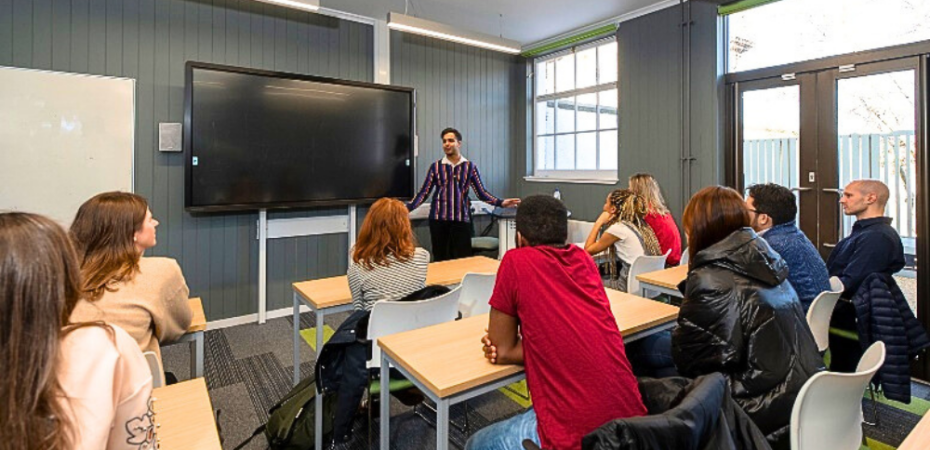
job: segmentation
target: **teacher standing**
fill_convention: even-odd
[[[471,187],[479,199],[495,206],[510,207],[519,205],[520,198],[498,199],[485,189],[476,165],[461,155],[462,134],[454,128],[446,128],[441,133],[442,144],[445,155],[442,159],[431,164],[423,184],[417,195],[406,207],[411,211],[420,206],[435,186],[436,190],[430,205],[429,222],[433,255],[435,262],[472,256],[471,241],[472,230],[470,203],[468,192]]]

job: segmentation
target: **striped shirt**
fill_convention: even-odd
[[[445,157],[431,165],[419,193],[407,206],[408,210],[413,210],[420,206],[435,186],[436,192],[431,201],[429,219],[434,220],[470,222],[470,209],[471,203],[468,193],[469,188],[473,189],[479,199],[495,206],[501,206],[504,201],[489,193],[485,188],[476,165],[462,157],[458,164],[454,165]]]
[[[422,248],[416,248],[414,255],[408,262],[397,261],[393,255],[389,256],[387,265],[379,265],[373,264],[373,269],[367,269],[364,265],[355,263],[351,256],[354,251],[354,247],[350,251],[349,264],[347,275],[352,296],[353,305],[356,310],[371,310],[375,302],[381,300],[391,301],[400,299],[420,289],[424,288],[430,256],[429,252]]]

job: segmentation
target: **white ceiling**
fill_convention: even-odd
[[[648,11],[656,7],[668,4],[669,0],[432,0],[407,0],[407,14],[424,19],[440,22],[467,30],[476,31],[517,41],[525,46],[534,43],[605,20],[639,11]],[[322,7],[379,19],[385,19],[390,11],[405,13],[405,0],[319,0]]]

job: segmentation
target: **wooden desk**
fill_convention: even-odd
[[[480,347],[480,340],[488,323],[488,314],[387,336],[377,339],[382,351],[381,377],[381,450],[389,449],[389,367],[393,365],[437,404],[437,449],[444,450],[448,448],[448,410],[451,405],[505,386],[524,378],[523,365],[492,365],[485,359]],[[675,307],[607,288],[608,297],[619,328],[627,343],[674,326],[679,309]]]
[[[214,449],[221,449],[212,406],[204,379],[196,378],[172,385],[154,389],[153,394],[153,407],[155,423],[161,426],[156,430],[161,450],[193,449],[201,450]]]
[[[207,327],[207,323],[203,307],[201,298],[190,298],[189,303],[192,313],[192,321],[187,333],[176,341],[166,345],[167,346],[186,342],[190,343],[191,365],[191,378],[203,377],[204,357],[204,333]]]
[[[293,385],[298,384],[300,375],[299,336],[300,321],[299,316],[299,307],[302,300],[309,308],[315,312],[316,336],[316,350],[318,358],[323,346],[324,322],[325,315],[351,310],[353,306],[347,275],[322,279],[293,283]],[[460,283],[466,273],[497,273],[500,261],[490,258],[477,256],[468,258],[429,263],[426,280],[426,285],[448,285]],[[315,396],[315,448],[322,448],[322,396]]]
[[[926,413],[915,427],[908,435],[898,448],[898,450],[924,450],[930,447],[930,413]]]
[[[678,284],[687,279],[688,265],[686,264],[666,269],[642,274],[636,276],[641,285],[641,290],[640,295],[645,295],[646,291],[656,292],[680,298],[684,297],[678,289]]]

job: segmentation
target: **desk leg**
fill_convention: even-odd
[[[440,399],[436,405],[437,412],[436,421],[437,450],[447,450],[448,446],[449,420],[450,422],[449,411],[449,399]]]
[[[315,435],[314,439],[315,443],[315,449],[323,449],[323,427],[322,423],[323,415],[323,404],[322,393],[317,392],[315,399],[315,421],[314,425],[315,429]]]
[[[293,385],[295,386],[299,383],[300,375],[299,339],[300,339],[299,333],[300,323],[299,307],[300,301],[296,292],[294,292],[293,297],[293,378]]]
[[[205,331],[200,331],[195,333],[194,340],[191,344],[191,366],[193,371],[192,378],[203,377],[204,367],[204,347]]]
[[[321,353],[322,348],[323,344],[324,326],[324,320],[325,314],[323,309],[316,309],[316,326],[317,330],[316,337],[316,354],[317,360]]]
[[[390,428],[390,379],[389,362],[384,352],[382,352],[380,372],[380,384],[381,388],[380,393],[380,450],[389,450]]]

